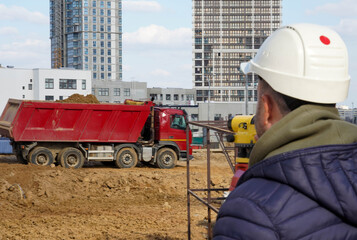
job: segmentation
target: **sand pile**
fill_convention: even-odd
[[[58,100],[55,102],[70,103],[96,103],[94,104],[100,103],[94,95],[90,94],[86,95],[86,96],[79,94],[74,94],[63,100]]]

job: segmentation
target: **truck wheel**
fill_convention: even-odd
[[[81,151],[75,148],[69,147],[64,149],[58,154],[59,161],[61,166],[65,168],[81,168],[84,164],[84,157]]]
[[[29,157],[29,162],[36,165],[50,165],[54,162],[54,158],[52,153],[48,148],[42,147],[35,147],[30,153],[28,159]]]
[[[157,166],[162,169],[170,169],[176,166],[177,160],[177,156],[175,151],[169,148],[163,148],[158,151],[156,163]]]
[[[123,148],[117,153],[115,163],[117,167],[122,168],[132,168],[136,166],[138,162],[138,158],[136,153],[134,149],[129,147],[125,148]]]

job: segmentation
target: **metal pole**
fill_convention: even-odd
[[[208,204],[211,204],[211,194],[210,173],[210,135],[210,131],[207,127],[207,188],[208,192],[207,199]],[[211,221],[211,210],[208,206],[208,240],[212,239]]]
[[[245,84],[245,115],[248,115],[248,77],[249,76],[245,75],[245,81],[246,79]]]
[[[208,90],[209,88],[208,95],[208,119],[207,119],[209,122],[210,118],[210,79],[208,79]]]
[[[191,231],[190,220],[191,222],[190,215],[190,177],[190,169],[189,171],[190,166],[189,149],[189,124],[187,124],[186,127],[186,155],[187,161],[186,159],[187,167],[186,165],[187,171],[187,209],[188,227],[188,240],[192,239],[191,238]]]

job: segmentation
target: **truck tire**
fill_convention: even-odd
[[[67,148],[65,148],[59,153],[58,158],[61,166],[65,168],[76,168],[74,169],[81,168],[84,164],[84,157],[81,151],[75,148],[69,147]]]
[[[119,150],[116,156],[115,163],[117,167],[122,168],[132,168],[136,166],[138,162],[138,157],[135,150],[134,149],[129,147],[126,147]]]
[[[50,165],[54,162],[54,158],[52,153],[48,148],[42,147],[35,147],[30,153],[28,157],[29,158],[29,162],[36,165],[41,165],[45,166],[46,165]]]
[[[170,169],[176,166],[177,160],[177,156],[176,152],[172,149],[168,148],[163,148],[158,151],[156,163],[157,166],[162,169]]]

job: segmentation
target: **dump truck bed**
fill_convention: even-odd
[[[49,142],[136,142],[138,139],[153,106],[153,102],[146,102],[142,105],[112,104],[96,104],[68,103],[37,101],[26,101],[10,99],[7,104],[0,118],[0,135],[10,138],[18,142],[44,141]]]

